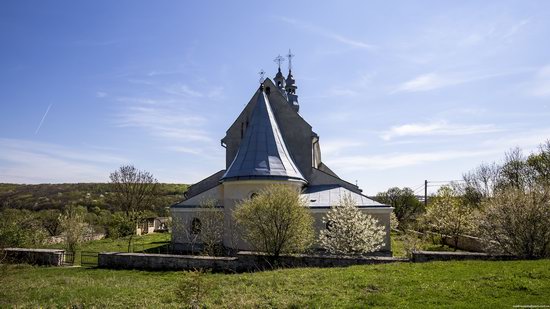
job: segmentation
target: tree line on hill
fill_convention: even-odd
[[[24,209],[32,211],[51,210],[53,209],[63,211],[66,206],[70,204],[77,204],[90,210],[96,207],[102,210],[108,210],[112,212],[119,210],[117,206],[113,204],[109,196],[114,190],[112,183],[86,183],[42,184],[16,184],[0,183],[0,205],[1,209]],[[169,212],[166,207],[183,199],[183,194],[187,189],[188,185],[184,184],[178,184],[158,183],[158,202],[151,211],[155,213],[159,216],[168,216]]]
[[[130,165],[121,167],[111,174],[111,183],[55,184],[25,185],[13,184],[0,184],[0,247],[36,247],[46,243],[53,238],[60,235],[71,251],[85,236],[89,238],[99,234],[114,238],[130,236],[129,247],[131,243],[131,236],[135,234],[138,221],[144,218],[169,216],[169,206],[181,200],[187,188],[185,184],[160,184],[148,173],[140,171]],[[144,179],[148,182],[140,185],[137,178],[128,178],[128,176],[146,175],[151,177]],[[113,176],[123,178],[113,179]]]

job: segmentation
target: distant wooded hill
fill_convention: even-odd
[[[109,203],[108,196],[111,192],[111,185],[107,183],[77,183],[55,184],[41,184],[33,185],[0,183],[0,208],[6,208],[25,209],[37,211],[47,209],[56,209],[63,210],[65,206],[72,203],[86,207],[89,209],[97,207],[101,209],[116,210]],[[163,183],[158,185],[160,186],[160,196],[158,205],[155,205],[153,211],[160,215],[167,215],[166,207],[183,199],[183,194],[189,186],[185,184],[167,184]]]

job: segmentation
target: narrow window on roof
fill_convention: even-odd
[[[241,140],[243,138],[244,132],[244,123],[241,123]]]

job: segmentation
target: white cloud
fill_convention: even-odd
[[[100,91],[96,92],[96,97],[101,98],[103,98],[107,96],[107,93],[105,92]]]
[[[502,38],[507,39],[508,39],[517,34],[521,31],[520,30],[530,23],[532,21],[529,19],[525,19],[519,21],[510,27],[502,36]]]
[[[473,161],[472,167],[482,162],[482,158],[497,161],[504,156],[505,152],[512,148],[519,147],[527,153],[537,150],[539,145],[550,139],[550,129],[534,129],[516,133],[512,133],[496,138],[492,138],[478,143],[467,149],[445,149],[428,152],[404,152],[367,155],[354,155],[332,156],[332,159],[327,160],[327,164],[336,171],[351,172],[366,170],[383,170],[413,166],[430,163],[449,161],[468,158],[478,158],[480,161]]]
[[[208,141],[212,141],[209,135],[203,127],[206,122],[206,118],[198,115],[193,115],[187,110],[174,104],[168,103],[161,103],[157,101],[144,98],[133,100],[136,102],[145,102],[143,103],[138,103],[123,107],[116,116],[115,121],[118,127],[134,127],[141,128],[150,133],[151,135],[161,137],[173,141]]]
[[[451,136],[456,136],[499,132],[501,130],[491,124],[471,125],[450,124],[446,121],[436,121],[438,122],[426,123],[418,123],[406,124],[392,127],[387,131],[381,134],[380,137],[385,140],[390,140],[396,137],[413,136],[426,136],[430,135]]]
[[[164,88],[164,89],[167,93],[175,95],[179,95],[194,98],[200,98],[205,96],[204,94],[189,87],[188,85],[184,84],[177,84]]]
[[[308,23],[285,17],[279,17],[279,19],[286,23],[291,25],[296,26],[302,29],[333,40],[354,48],[358,48],[368,50],[373,50],[377,48],[376,46],[363,41],[347,37],[342,35],[322,28]]]
[[[516,68],[511,70],[493,73],[465,72],[429,73],[419,75],[416,77],[397,86],[391,93],[402,92],[418,92],[429,91],[451,86],[474,82],[477,81],[506,76],[518,74],[533,70],[530,68]]]
[[[420,75],[400,85],[394,92],[414,92],[427,91],[458,84],[462,83],[462,81],[435,73],[429,73]]]
[[[322,155],[326,155],[330,156],[334,155],[338,155],[345,152],[348,152],[355,148],[362,147],[366,146],[366,143],[356,140],[335,139],[337,140],[321,140],[320,143]]]
[[[123,158],[115,155],[107,154],[103,151],[99,152],[93,149],[78,149],[55,144],[13,139],[0,138],[0,147],[2,151],[0,155],[0,176],[4,182],[30,183],[53,182],[83,182],[106,181],[109,172],[119,165],[128,162]]]
[[[532,82],[529,87],[528,92],[530,95],[538,97],[550,97],[550,65],[547,65],[538,70]]]
[[[447,161],[456,159],[483,156],[498,153],[493,150],[469,151],[462,151],[450,150],[448,151],[414,153],[398,153],[378,155],[362,156],[343,156],[329,161],[328,164],[335,170],[349,171],[364,170],[382,170],[417,165],[432,162]]]

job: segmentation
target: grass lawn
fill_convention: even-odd
[[[198,298],[199,302],[210,308],[225,307],[389,307],[416,308],[437,307],[490,308],[510,308],[514,305],[550,305],[550,260],[532,261],[474,261],[417,263],[401,263],[320,269],[312,268],[289,269],[241,274],[205,274],[200,276],[187,272],[158,272],[72,268],[36,267],[24,265],[2,265],[0,269],[0,307],[67,307],[73,305],[88,307],[185,307],[191,298]],[[200,293],[188,298],[177,291],[188,290],[197,286]]]
[[[405,246],[405,241],[404,243],[405,236],[404,234],[396,233],[392,231],[391,236],[392,248],[392,252],[394,257],[407,257]],[[435,244],[430,240],[428,238],[422,239],[418,237],[418,249],[426,251],[456,251],[450,247],[445,245]]]
[[[123,237],[125,238],[113,239],[109,238],[87,242],[80,244],[75,255],[75,265],[79,265],[80,261],[80,251],[107,252],[128,252],[128,237]],[[133,243],[134,252],[141,252],[146,250],[154,254],[158,248],[159,251],[164,246],[169,245],[171,238],[171,234],[167,233],[153,233],[140,236],[134,236]],[[56,244],[41,246],[41,248],[54,248],[65,249],[65,245],[60,243],[61,244]]]

